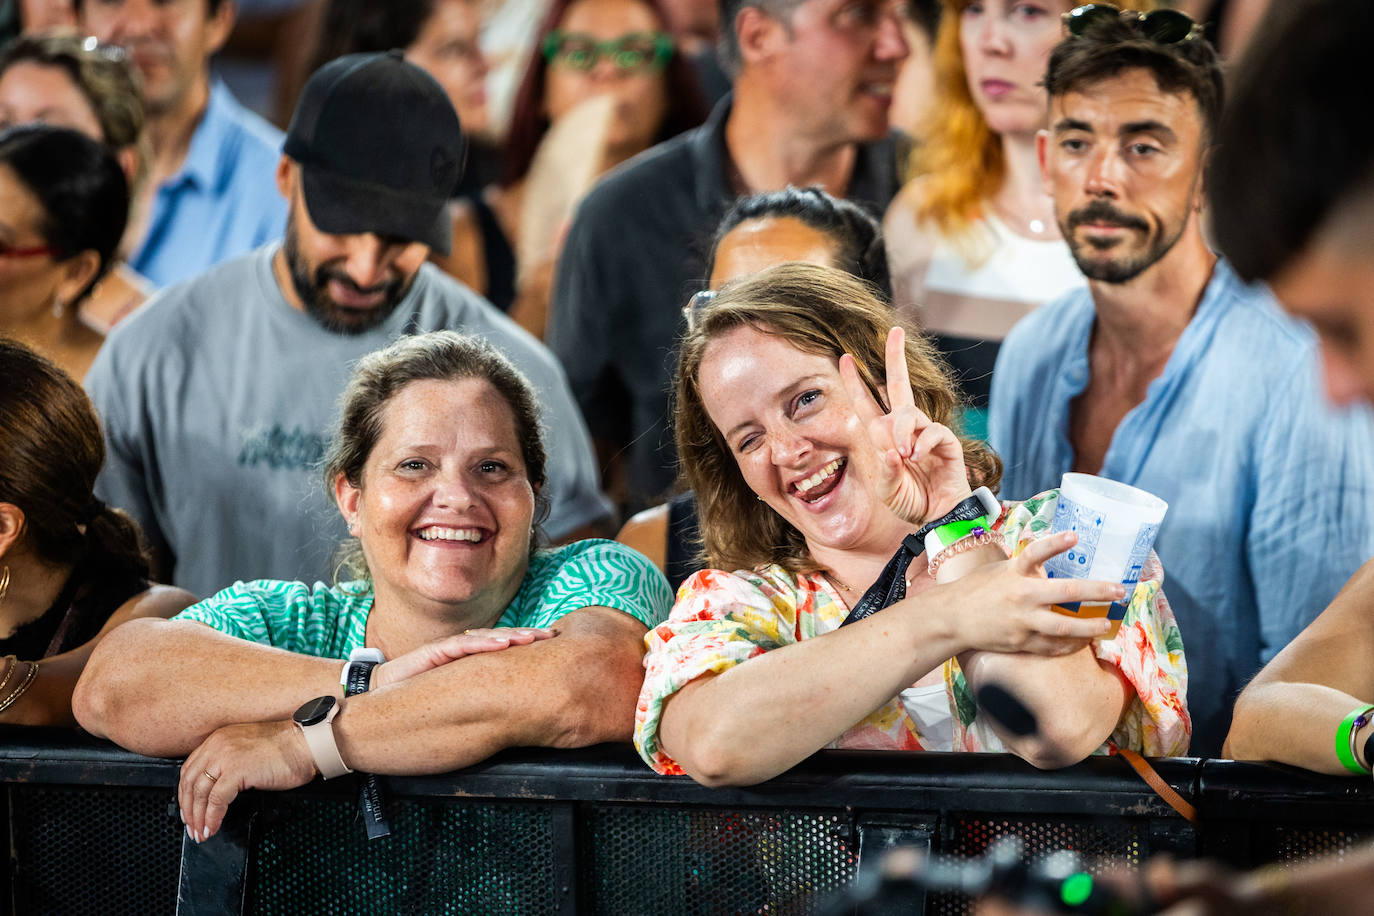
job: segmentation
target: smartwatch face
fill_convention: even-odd
[[[336,698],[332,696],[321,696],[307,702],[297,709],[293,716],[293,721],[302,726],[311,726],[323,721],[336,702]]]

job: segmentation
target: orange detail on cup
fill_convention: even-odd
[[[1111,603],[1103,604],[1093,604],[1083,603],[1075,610],[1059,605],[1052,605],[1051,609],[1058,613],[1077,618],[1102,618],[1107,617],[1111,607]],[[1112,620],[1110,629],[1100,638],[1109,639],[1115,638],[1119,631],[1122,620]]]

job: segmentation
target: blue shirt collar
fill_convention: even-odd
[[[192,136],[187,155],[180,171],[165,183],[169,186],[187,182],[201,189],[216,189],[229,170],[232,145],[225,142],[233,120],[232,111],[238,104],[223,81],[213,78],[206,108]]]

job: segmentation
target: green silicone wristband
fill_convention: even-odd
[[[939,542],[942,549],[967,536],[976,528],[991,530],[991,523],[987,515],[973,520],[951,522],[937,528],[931,533]]]
[[[1370,775],[1370,770],[1359,763],[1351,748],[1352,744],[1351,735],[1356,721],[1374,711],[1374,706],[1365,706],[1351,711],[1342,721],[1336,732],[1335,741],[1335,749],[1337,757],[1348,772],[1357,775]]]

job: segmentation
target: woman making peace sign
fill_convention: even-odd
[[[996,486],[1001,462],[980,443],[962,441],[944,425],[958,403],[948,376],[926,341],[892,326],[893,316],[858,280],[826,268],[789,263],[727,285],[710,305],[698,312],[683,344],[677,384],[676,436],[687,481],[697,492],[707,568],[685,582],[669,620],[649,633],[646,681],[638,703],[635,741],[642,755],[659,773],[687,773],[705,784],[749,784],[773,777],[823,747],[919,750],[1009,750],[1042,767],[1065,766],[1113,743],[1153,755],[1183,753],[1191,728],[1185,705],[1186,671],[1176,624],[1163,594],[1157,560],[1147,566],[1117,637],[1106,639],[1106,620],[1076,619],[1049,610],[1054,602],[1119,600],[1120,584],[1046,578],[1041,565],[1073,544],[1072,535],[1049,536],[1057,492],[998,507],[983,528],[926,551],[905,570],[906,597],[870,617],[839,626],[907,537],[967,499],[975,486]],[[1039,733],[1017,739],[978,712],[973,691],[993,681],[1010,690],[1038,716]]]

